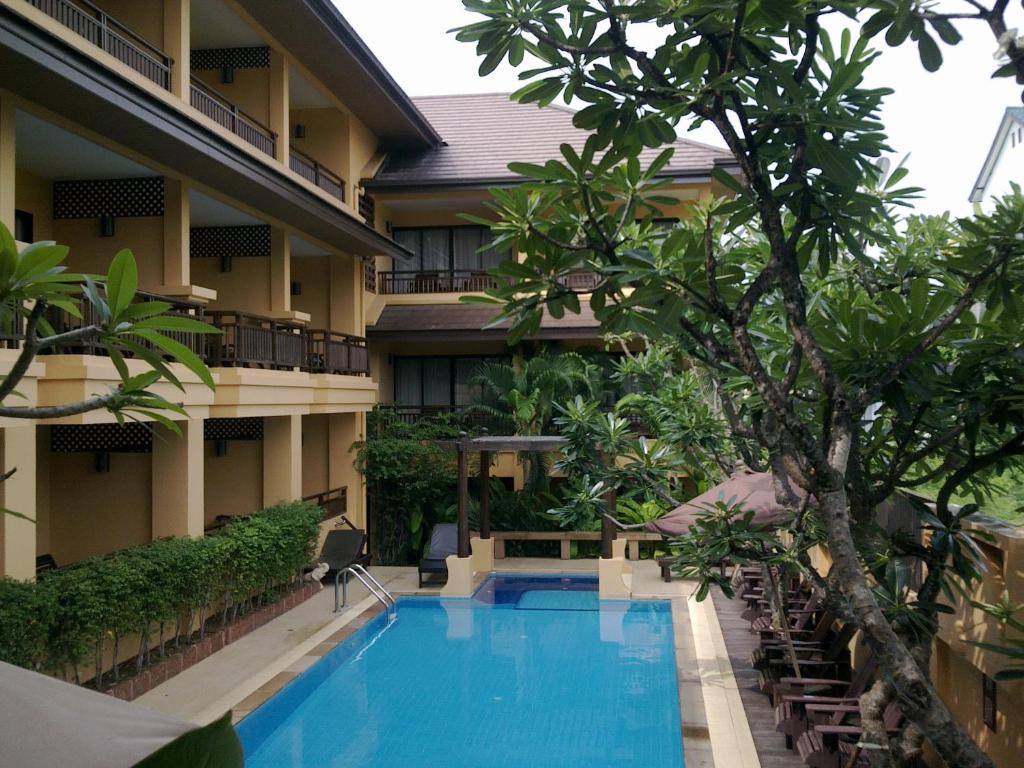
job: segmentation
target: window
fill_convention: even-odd
[[[471,383],[480,364],[486,362],[508,363],[511,358],[494,356],[434,356],[430,357],[396,357],[394,363],[394,399],[396,404],[404,406],[445,407],[461,407],[470,405],[479,401],[483,393],[482,387]]]
[[[30,243],[34,242],[34,223],[33,214],[29,212],[21,210],[16,210],[15,215],[14,238],[18,241],[26,243]]]
[[[487,270],[508,258],[509,251],[482,250],[491,240],[489,228],[477,226],[452,227],[404,228],[394,230],[394,241],[413,252],[415,256],[411,269],[424,272],[479,271]]]

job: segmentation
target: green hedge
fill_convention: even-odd
[[[103,653],[112,649],[119,650],[123,637],[138,635],[136,667],[143,668],[154,644],[163,655],[167,641],[177,645],[190,640],[197,618],[202,636],[211,611],[219,609],[222,623],[273,597],[300,577],[302,569],[313,560],[323,511],[314,505],[295,502],[269,508],[230,522],[215,534],[199,539],[163,539],[44,574],[33,584],[0,579],[0,660],[33,669],[77,677],[81,666],[94,665],[96,687],[103,687]]]

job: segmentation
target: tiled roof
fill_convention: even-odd
[[[573,111],[563,106],[552,105],[541,109],[535,105],[512,102],[507,94],[477,94],[413,98],[415,105],[444,139],[445,145],[424,151],[390,156],[376,176],[367,186],[424,187],[514,181],[520,179],[506,168],[510,162],[528,162],[541,163],[560,156],[559,146],[566,142],[578,149],[582,147],[588,134],[572,126]],[[716,162],[730,162],[731,156],[728,151],[686,139],[676,141],[676,151],[664,175],[689,176],[707,176]],[[641,155],[641,163],[648,163],[660,153],[660,149],[645,150]]]
[[[375,324],[367,328],[367,335],[371,337],[396,337],[417,338],[458,336],[463,337],[470,335],[481,338],[502,337],[507,333],[508,324],[504,323],[499,327],[483,331],[484,327],[498,314],[499,307],[476,304],[447,304],[443,305],[390,305],[385,308]],[[598,337],[600,326],[588,304],[583,301],[580,314],[565,313],[562,318],[556,319],[545,313],[540,331],[534,338]]]

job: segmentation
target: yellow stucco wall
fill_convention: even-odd
[[[302,417],[302,495],[307,496],[323,492],[330,489],[329,454],[329,416],[325,414],[315,414]]]
[[[204,507],[206,524],[210,526],[218,515],[232,515],[247,514],[262,508],[263,443],[257,440],[236,440],[227,442],[227,455],[215,456],[215,442],[204,441],[205,474],[204,479]]]

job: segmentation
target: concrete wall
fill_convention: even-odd
[[[308,496],[330,490],[329,433],[329,416],[325,414],[303,416],[302,423],[302,496]]]
[[[330,271],[327,256],[297,257],[293,256],[291,262],[291,279],[301,285],[301,294],[291,296],[291,309],[308,313],[311,317],[309,324],[310,328],[330,328]]]

